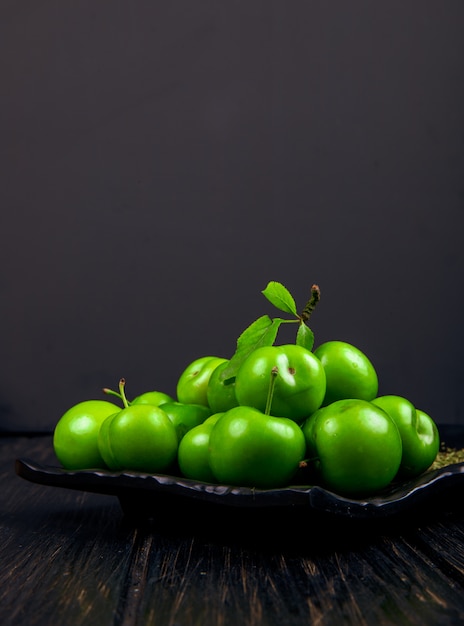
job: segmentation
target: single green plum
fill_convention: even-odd
[[[403,449],[401,465],[399,469],[399,477],[410,478],[417,476],[429,468],[437,456],[440,446],[440,438],[437,426],[431,417],[421,410],[417,410],[409,400],[401,396],[395,395],[383,395],[372,400],[373,404],[381,408],[388,414],[398,427],[402,440]]]
[[[235,393],[235,379],[225,381],[221,379],[221,375],[224,369],[229,365],[229,361],[226,361],[215,368],[210,377],[207,388],[207,402],[213,413],[224,412],[239,405]]]
[[[149,404],[155,406],[160,406],[168,402],[173,402],[174,398],[168,394],[164,392],[155,390],[151,391],[145,392],[134,398],[130,403],[132,405],[145,404]]]
[[[326,393],[322,405],[325,406],[340,399],[361,399],[369,401],[376,397],[378,390],[378,378],[377,373],[372,363],[366,355],[356,347],[346,342],[338,341],[329,341],[320,345],[313,353],[321,362],[326,375]]]
[[[399,469],[402,456],[402,440],[397,426],[384,410],[368,401],[356,399],[346,399],[337,401],[321,408],[305,421],[302,430],[306,439],[308,460],[312,463],[324,486],[342,495],[355,496],[363,496],[373,494],[388,486],[395,477]]]
[[[109,416],[121,410],[116,404],[102,400],[88,400],[79,403],[67,410],[58,421],[54,429],[53,442],[54,451],[59,461],[65,469],[78,470],[105,467],[105,463],[99,451],[98,444],[98,435],[101,424]]]
[[[194,427],[203,423],[212,413],[210,408],[203,405],[195,404],[186,404],[178,402],[168,402],[160,406],[168,416],[171,421],[175,426],[179,441],[180,441],[187,432]]]
[[[183,476],[203,482],[216,482],[209,463],[209,445],[210,435],[214,425],[223,413],[216,413],[209,417],[201,424],[193,428],[187,432],[179,443],[178,456],[178,462],[179,468]]]
[[[187,366],[180,376],[176,386],[177,400],[182,403],[189,404],[200,404],[208,407],[207,389],[210,378],[213,372],[218,366],[227,361],[224,358],[212,356],[205,356],[195,360]]]
[[[236,397],[240,406],[252,407],[276,417],[285,417],[300,423],[320,407],[325,395],[326,387],[326,378],[322,364],[316,356],[304,347],[298,345],[290,344],[286,345],[262,347],[255,350],[249,355],[240,367],[236,375],[235,388]],[[274,370],[277,374],[270,406],[268,408],[270,378]]]
[[[216,481],[223,484],[265,489],[285,486],[289,484],[297,472],[300,464],[305,458],[306,447],[305,438],[299,425],[291,419],[267,415],[252,407],[240,406],[231,409],[223,414],[213,426],[209,440],[209,464]]]

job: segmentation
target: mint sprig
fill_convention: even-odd
[[[227,366],[221,373],[221,378],[225,384],[232,384],[237,372],[244,360],[255,350],[260,347],[273,345],[275,341],[280,327],[282,323],[298,323],[298,329],[295,343],[311,351],[314,344],[314,334],[307,324],[311,314],[320,298],[320,291],[318,285],[313,285],[311,289],[311,297],[305,306],[301,314],[298,314],[295,300],[287,288],[279,282],[271,280],[262,292],[266,299],[279,310],[294,316],[296,319],[285,319],[278,317],[272,318],[268,315],[264,315],[256,320],[242,332],[237,341],[237,347]]]

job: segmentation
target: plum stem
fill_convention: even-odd
[[[320,289],[318,285],[314,284],[311,288],[311,296],[304,308],[300,316],[300,320],[304,322],[308,321],[317,304],[320,300],[320,296],[321,294]]]
[[[276,379],[278,375],[278,370],[277,366],[274,366],[271,371],[271,375],[268,393],[267,398],[266,405],[264,413],[266,415],[270,415],[271,408],[274,392]]]
[[[124,378],[121,378],[119,382],[119,389],[121,397],[122,400],[125,408],[129,408],[129,403],[126,397],[125,392],[125,384],[126,382]]]
[[[122,397],[120,393],[108,388],[103,388],[102,390],[105,394],[114,396],[122,400]]]

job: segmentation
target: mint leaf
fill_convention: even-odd
[[[311,351],[313,347],[314,343],[314,333],[305,323],[301,322],[298,329],[296,340],[296,344],[305,348]]]
[[[236,351],[230,360],[227,367],[223,369],[220,376],[221,380],[226,381],[234,377],[242,363],[255,349],[265,346],[272,346],[276,338],[279,327],[283,320],[278,318],[272,319],[266,314],[255,321],[242,332],[237,341],[237,347]]]
[[[272,280],[262,292],[265,297],[277,308],[282,311],[298,316],[295,301],[293,297],[287,289],[280,283]]]

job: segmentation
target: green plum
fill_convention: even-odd
[[[203,423],[212,413],[209,407],[197,404],[186,404],[178,402],[167,402],[161,407],[175,426],[179,441],[190,429]]]
[[[172,468],[176,460],[178,447],[178,437],[175,426],[161,407],[146,404],[132,405],[128,403],[124,393],[124,379],[120,380],[120,389],[124,404],[124,408],[109,416],[101,425],[98,437],[98,444],[101,455],[108,467],[113,470],[131,470],[149,473],[165,472]]]
[[[395,395],[384,395],[376,398],[371,402],[381,408],[388,414],[398,427],[402,440],[403,450],[399,476],[409,478],[419,475],[431,466],[437,456],[440,446],[440,438],[437,426],[431,417],[421,410],[417,410],[411,402],[403,397]]]
[[[221,375],[224,369],[229,365],[229,361],[226,361],[215,368],[210,376],[207,388],[207,402],[213,413],[224,412],[239,405],[235,393],[235,379],[226,381],[221,379]]]
[[[160,406],[168,402],[173,402],[175,399],[168,394],[163,392],[154,390],[143,393],[133,399],[130,403],[132,405],[145,404],[149,404],[155,406]]]
[[[210,435],[213,428],[218,419],[224,414],[222,413],[216,413],[209,417],[200,425],[196,426],[187,432],[179,443],[178,456],[178,462],[179,468],[183,476],[200,481],[207,482],[216,482],[209,463],[209,445]]]
[[[268,412],[273,416],[289,418],[301,422],[320,407],[325,395],[326,387],[326,376],[322,365],[318,358],[307,349],[298,345],[291,344],[287,345],[262,347],[255,350],[247,357],[237,372],[235,384],[235,392],[239,405],[253,407],[263,412]],[[277,372],[271,405],[267,411],[266,407],[269,396],[269,385],[270,377],[273,371]]]
[[[98,435],[101,424],[109,416],[121,410],[116,404],[102,400],[87,400],[77,404],[64,413],[55,426],[53,438],[53,445],[56,456],[65,469],[75,470],[97,468],[105,468],[105,463],[98,449]]]
[[[377,492],[388,486],[395,477],[399,469],[402,456],[402,440],[397,426],[384,410],[368,401],[356,399],[340,400],[321,408],[305,421],[302,428],[307,444],[307,454],[324,486],[342,495],[363,496]]]
[[[247,406],[240,406],[231,409],[223,414],[212,427],[209,440],[209,464],[216,481],[223,484],[261,488],[272,488],[288,485],[296,473],[305,456],[306,448],[305,438],[299,425],[293,420],[264,414],[258,410]]]
[[[342,399],[361,399],[369,401],[376,397],[378,390],[378,376],[372,363],[363,352],[351,344],[340,341],[329,341],[320,345],[313,353],[321,362],[326,375],[326,391],[323,406]]]
[[[214,370],[221,364],[227,362],[224,358],[212,356],[207,356],[196,359],[188,365],[179,377],[176,388],[177,400],[182,403],[189,404],[200,404],[208,407],[207,389],[210,378]]]

